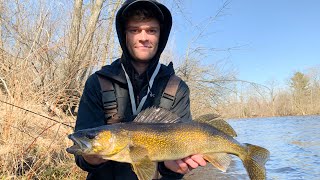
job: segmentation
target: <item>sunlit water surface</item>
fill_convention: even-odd
[[[271,152],[270,159],[266,164],[267,174],[267,180],[297,180],[301,179],[312,180],[320,180],[320,116],[299,116],[297,117],[285,117],[263,118],[232,120],[228,121],[238,134],[237,140],[242,143],[248,143],[258,145],[266,148]],[[232,156],[233,161],[226,173],[221,172],[210,165],[193,170],[189,174],[185,176],[185,180],[199,180],[224,179],[228,180],[249,179],[241,161],[237,156]]]

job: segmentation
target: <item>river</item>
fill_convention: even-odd
[[[251,119],[228,120],[228,121],[238,134],[237,141],[244,143],[248,143],[258,145],[267,148],[270,152],[270,158],[266,165],[268,180],[298,180],[302,179],[311,180],[320,180],[320,116],[294,116],[290,117],[255,118]],[[233,161],[226,173],[221,172],[210,165],[192,170],[189,174],[185,176],[185,180],[209,180],[213,179],[230,180],[245,180],[249,179],[240,159],[236,156],[232,156]]]

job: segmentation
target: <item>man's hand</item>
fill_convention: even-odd
[[[86,162],[92,165],[99,165],[103,163],[109,161],[104,159],[100,156],[94,155],[82,155],[82,156]]]
[[[194,155],[184,158],[180,160],[178,160],[164,161],[164,165],[169,169],[174,172],[182,174],[185,174],[189,172],[191,170],[189,169],[194,169],[198,167],[200,164],[200,166],[204,166],[206,165],[206,161],[204,160],[202,155],[198,154]]]

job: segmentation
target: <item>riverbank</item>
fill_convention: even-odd
[[[8,105],[1,104],[0,107],[0,179],[85,179],[85,173],[75,165],[73,156],[69,154],[64,149],[69,146],[73,143],[67,139],[67,135],[71,133],[73,129],[65,127],[60,124],[27,112]],[[31,108],[34,111],[42,115],[49,116],[49,114],[39,106],[30,106],[30,104],[25,104],[21,103],[19,106]],[[63,122],[71,121],[69,117],[63,115],[59,118],[51,117]]]

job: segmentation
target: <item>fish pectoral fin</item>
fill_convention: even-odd
[[[151,180],[154,176],[156,172],[157,168],[157,162],[154,162],[149,158],[147,149],[143,147],[139,146],[131,146],[130,148],[129,146],[130,152],[130,156],[132,160],[132,164],[133,170],[138,177],[139,180]]]
[[[218,169],[224,172],[226,172],[226,171],[229,166],[231,162],[231,156],[226,153],[208,153],[203,155],[204,159],[211,163],[214,166]]]
[[[141,160],[146,158],[148,156],[148,152],[146,148],[139,146],[133,146],[129,147],[129,153],[131,158],[133,162],[137,162]]]
[[[133,170],[137,176],[139,180],[151,180],[154,176],[156,172],[157,168],[157,164],[156,162],[152,162],[146,155],[146,157],[137,162],[132,162]]]

